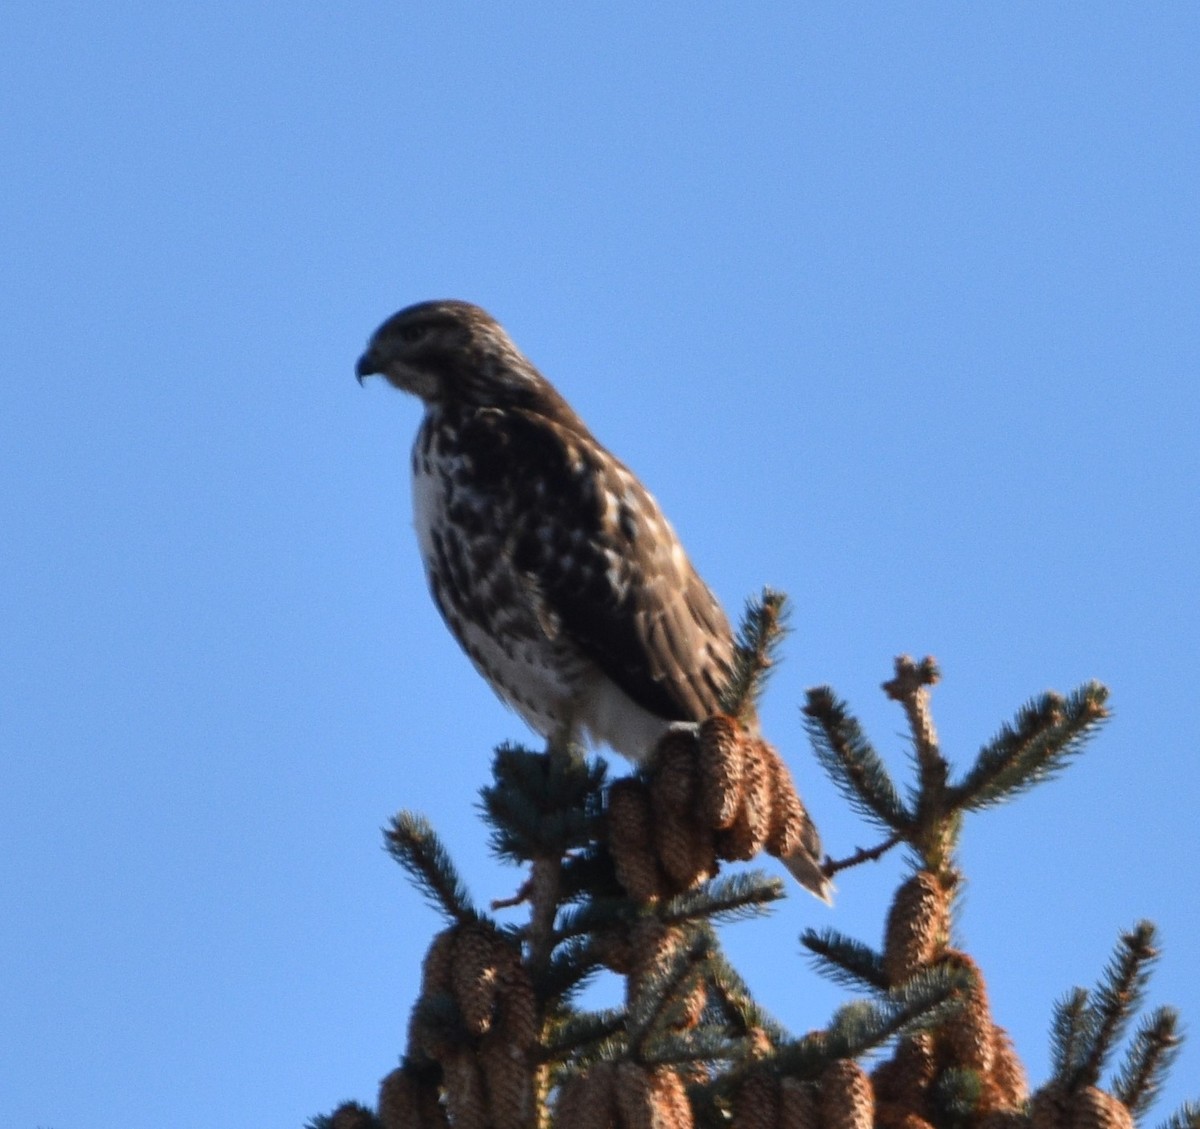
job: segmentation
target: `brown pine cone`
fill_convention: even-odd
[[[448,1129],[449,1125],[444,1107],[440,1104],[438,1087],[401,1066],[390,1073],[381,1081],[378,1102],[378,1118],[382,1129]]]
[[[408,1054],[416,1060],[438,1060],[452,1048],[447,1032],[437,1025],[428,1023],[423,1004],[440,995],[453,997],[452,976],[454,953],[458,937],[458,928],[450,928],[435,936],[423,960],[420,994],[410,1013],[407,1035]]]
[[[878,1099],[892,1103],[906,1111],[926,1116],[926,1096],[936,1077],[937,1069],[933,1036],[927,1032],[919,1032],[898,1042],[890,1059],[879,1064],[872,1072],[872,1085]]]
[[[697,812],[697,743],[694,733],[678,730],[667,733],[656,750],[650,787],[653,818],[653,838],[659,861],[675,890],[685,890],[712,876],[716,870],[714,834]]]
[[[1008,1033],[1003,1027],[995,1026],[993,1033],[993,1044],[994,1056],[991,1077],[998,1091],[1003,1106],[1016,1107],[1023,1106],[1029,1095],[1028,1081],[1024,1066],[1017,1055],[1016,1050]]]
[[[581,1074],[576,1074],[561,1087],[555,1106],[554,1126],[564,1129],[618,1129],[616,1102],[615,1064],[611,1062],[599,1062]]]
[[[665,883],[653,846],[652,810],[649,793],[641,781],[633,777],[617,779],[609,788],[607,818],[607,841],[618,879],[630,897],[636,901],[646,902],[655,900],[665,892]]]
[[[454,995],[466,1029],[472,1036],[478,1037],[490,1030],[494,1017],[498,984],[497,948],[503,945],[493,931],[482,925],[473,925],[461,929],[454,951],[452,974]]]
[[[758,739],[754,742],[768,767],[771,793],[770,822],[766,846],[767,852],[785,862],[790,872],[808,890],[828,904],[832,904],[833,885],[822,869],[820,837],[797,792],[790,772],[776,749],[765,741]]]
[[[976,1129],[1030,1129],[1030,1117],[1025,1113],[1016,1109],[1001,1108],[993,1110],[978,1117],[975,1123]]]
[[[519,1047],[508,1039],[501,1030],[496,1029],[482,1039],[478,1054],[478,1059],[484,1080],[490,1117],[490,1129],[534,1129],[536,1118],[534,1087],[534,1069],[529,1059],[528,1049]]]
[[[650,1072],[650,1083],[655,1109],[659,1118],[656,1128],[660,1125],[662,1129],[693,1129],[694,1125],[693,1113],[682,1079],[675,1070],[665,1067],[657,1067]]]
[[[502,941],[497,962],[498,978],[497,1007],[498,1011],[497,1033],[524,1051],[538,1044],[540,1029],[536,997],[529,973],[522,961],[519,951]]]
[[[770,767],[759,745],[753,742],[744,742],[743,786],[740,807],[731,825],[717,836],[717,857],[734,860],[752,859],[765,846],[771,824],[771,799],[772,783]]]
[[[741,806],[744,771],[744,734],[735,719],[722,715],[714,715],[702,723],[699,730],[699,761],[700,808],[707,824],[714,830],[722,830],[731,827]]]
[[[777,1129],[780,1116],[781,1089],[779,1080],[772,1074],[760,1070],[750,1075],[740,1087],[734,1100],[731,1129]]]
[[[681,1021],[676,1025],[678,1029],[684,1030],[693,1028],[699,1024],[708,1002],[708,993],[707,986],[704,980],[697,977],[682,997],[677,1001],[680,1007]]]
[[[814,1088],[793,1078],[785,1078],[780,1082],[778,1129],[819,1129],[817,1100]]]
[[[634,955],[629,932],[620,926],[596,931],[592,939],[592,950],[602,965],[619,975],[627,975],[631,972],[634,962]]]
[[[1095,1087],[1085,1087],[1072,1096],[1069,1129],[1133,1129],[1133,1119],[1127,1107],[1113,1096]]]
[[[917,1113],[910,1111],[901,1104],[889,1101],[878,1100],[875,1109],[875,1129],[933,1129],[931,1123]]]
[[[488,1129],[488,1106],[482,1073],[474,1052],[467,1048],[459,1048],[443,1062],[445,1094],[449,1119],[455,1129]]]
[[[822,1129],[872,1129],[874,1113],[874,1097],[870,1081],[860,1066],[851,1059],[840,1059],[826,1067],[820,1079],[818,1108]]]
[[[929,963],[947,942],[949,928],[949,897],[936,877],[928,871],[920,871],[900,886],[894,898],[886,926],[883,967],[890,984],[898,985]]]
[[[631,1061],[621,1061],[616,1067],[615,1094],[620,1126],[624,1129],[659,1129],[655,1116],[657,1105],[649,1074],[643,1066]]]
[[[441,932],[434,937],[422,963],[421,995],[431,995],[452,990],[452,978],[453,956],[458,934],[457,928],[452,927]]]
[[[939,961],[952,968],[968,970],[973,976],[973,986],[966,990],[962,1007],[945,1021],[939,1032],[939,1046],[949,1060],[946,1064],[973,1071],[986,1078],[990,1076],[995,1057],[994,1023],[991,1016],[986,989],[982,973],[975,961],[965,953],[957,950],[947,950]]]
[[[1060,1085],[1052,1083],[1042,1088],[1031,1097],[1030,1109],[1031,1129],[1067,1129],[1069,1118],[1068,1095]]]

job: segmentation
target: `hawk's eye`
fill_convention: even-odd
[[[417,325],[409,325],[399,329],[398,333],[402,341],[410,344],[418,341],[425,336],[427,330],[425,326]]]

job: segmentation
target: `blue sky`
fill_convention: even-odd
[[[0,1124],[13,1127],[292,1126],[350,1096],[368,1100],[401,1051],[419,956],[439,923],[380,849],[380,827],[398,807],[421,810],[440,828],[479,900],[511,894],[520,876],[491,862],[474,804],[496,742],[529,737],[460,656],[428,601],[411,532],[406,457],[420,409],[381,383],[358,389],[352,363],[377,322],[423,297],[465,297],[491,308],[597,432],[656,492],[706,578],[732,612],[765,583],[792,594],[794,632],[763,712],[836,856],[875,841],[819,774],[799,723],[805,687],[832,683],[903,775],[902,715],[878,690],[896,653],[936,654],[945,675],[933,701],[946,752],[963,764],[1031,694],[1099,678],[1112,686],[1115,719],[1063,779],[966,825],[961,939],[986,971],[995,1013],[1040,1082],[1052,1000],[1097,978],[1119,931],[1145,916],[1159,923],[1166,951],[1150,993],[1200,1032],[1200,785],[1198,779],[1200,368],[1200,9],[1192,4],[464,5],[65,4],[13,2],[0,28],[0,335],[7,393],[0,419],[0,860]],[[900,859],[842,875],[833,912],[802,895],[726,934],[733,959],[794,1031],[822,1025],[843,995],[811,974],[796,935],[819,924],[877,943]],[[1200,1093],[1200,1040],[1192,1041],[1156,1114]]]

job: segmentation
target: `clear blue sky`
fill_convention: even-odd
[[[511,894],[520,876],[491,862],[473,803],[497,741],[529,738],[457,652],[426,596],[410,525],[406,458],[419,406],[381,384],[358,389],[352,363],[378,320],[415,299],[456,296],[485,304],[663,503],[701,570],[731,611],[766,582],[793,595],[795,630],[764,712],[835,855],[874,842],[812,762],[797,712],[806,686],[829,682],[849,701],[902,775],[902,716],[878,691],[896,653],[935,654],[946,675],[934,701],[946,751],[963,763],[1029,695],[1096,677],[1112,686],[1117,716],[1072,771],[1026,799],[968,822],[962,857],[971,882],[959,927],[1036,1082],[1045,1077],[1050,1004],[1074,984],[1093,984],[1120,930],[1149,916],[1167,945],[1151,1001],[1176,1004],[1196,1034],[1170,1084],[1170,1105],[1200,1094],[1200,864],[1197,704],[1200,552],[1200,5],[1164,4],[470,5],[60,4],[12,0],[0,27],[0,337],[6,390],[0,420],[0,907],[0,1125],[22,1129],[290,1127],[350,1096],[368,1100],[401,1051],[419,956],[439,923],[380,849],[380,826],[402,805],[433,819],[480,900]],[[796,936],[814,923],[877,942],[899,858],[844,875],[833,912],[802,895],[726,934],[734,959],[796,1032],[823,1024],[843,995],[811,975]]]

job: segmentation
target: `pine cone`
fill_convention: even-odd
[[[643,902],[654,901],[664,893],[665,883],[653,848],[652,813],[649,793],[640,780],[630,777],[616,780],[609,788],[607,819],[607,842],[619,882],[633,900]]]
[[[834,887],[821,868],[821,844],[819,835],[797,792],[790,772],[776,749],[759,738],[754,743],[768,768],[771,794],[770,819],[766,848],[768,853],[783,860],[794,877],[809,890],[829,905]]]
[[[991,1017],[986,989],[981,970],[971,957],[957,950],[947,950],[940,959],[948,967],[968,970],[973,975],[973,985],[964,992],[963,1006],[946,1020],[939,1032],[939,1044],[948,1057],[950,1065],[977,1072],[983,1077],[989,1077],[995,1057],[995,1026]]]
[[[494,1016],[498,984],[497,946],[503,944],[490,929],[480,925],[463,928],[460,932],[454,951],[452,974],[454,993],[466,1030],[473,1036],[478,1037],[490,1030]]]
[[[783,1078],[780,1084],[779,1099],[778,1129],[819,1129],[817,1098],[812,1087],[793,1078]]]
[[[875,1129],[934,1129],[930,1122],[918,1114],[907,1109],[901,1104],[889,1101],[878,1100],[876,1105],[875,1112]]]
[[[731,1129],[777,1129],[780,1116],[781,1092],[779,1080],[773,1075],[764,1071],[759,1071],[750,1075],[740,1087],[734,1101]]]
[[[526,1048],[521,1048],[509,1040],[498,1028],[482,1039],[478,1054],[478,1060],[484,1079],[490,1116],[490,1129],[534,1129],[536,1118],[533,1071]]]
[[[1133,1119],[1127,1107],[1113,1096],[1095,1087],[1083,1087],[1072,1097],[1069,1129],[1133,1129]]]
[[[433,939],[422,963],[421,995],[431,995],[452,990],[452,972],[454,953],[458,932],[456,928],[449,928],[436,935]]]
[[[770,768],[758,743],[743,742],[744,758],[741,804],[732,824],[717,835],[717,853],[720,858],[735,860],[750,859],[765,847],[771,823],[771,794],[772,784]]]
[[[888,918],[885,937],[883,967],[890,984],[897,985],[931,962],[937,952],[945,945],[949,927],[949,897],[936,877],[928,871],[921,871],[901,885],[896,894]]]
[[[407,1035],[408,1054],[418,1061],[425,1059],[438,1060],[452,1045],[445,1030],[427,1022],[427,1003],[437,997],[443,995],[453,998],[452,981],[453,956],[458,934],[457,928],[451,928],[435,935],[423,961],[420,993],[410,1013]]]
[[[1001,1104],[1013,1108],[1025,1105],[1029,1095],[1027,1075],[1008,1033],[1003,1027],[995,1026],[993,1034],[994,1057],[991,1076],[1000,1096]]]
[[[651,1085],[650,1076],[640,1064],[630,1061],[624,1061],[617,1064],[615,1086],[616,1102],[621,1129],[659,1129],[656,1119],[657,1099]]]
[[[694,1129],[694,1120],[692,1111],[683,1082],[676,1070],[665,1067],[658,1067],[651,1071],[650,1082],[654,1105],[662,1129]]]
[[[1067,1129],[1069,1118],[1068,1096],[1062,1085],[1051,1083],[1036,1092],[1031,1099],[1030,1109],[1031,1129]]]
[[[822,1129],[872,1129],[874,1113],[874,1097],[869,1079],[860,1066],[851,1059],[839,1059],[825,1068],[820,1081],[818,1108]]]
[[[677,1001],[681,1018],[676,1025],[676,1029],[685,1030],[692,1029],[698,1025],[704,1013],[708,1000],[708,992],[706,982],[698,976]]]
[[[668,733],[661,741],[656,751],[650,788],[653,817],[653,837],[659,861],[676,890],[685,890],[711,876],[717,870],[713,832],[697,813],[697,743],[694,733],[678,729]]]
[[[605,1061],[596,1064],[586,1071],[575,1075],[562,1086],[555,1107],[554,1125],[563,1129],[617,1129],[615,1063]]]
[[[455,1129],[488,1129],[488,1106],[482,1074],[474,1052],[466,1048],[460,1048],[443,1063],[444,1081],[449,1119]]]
[[[381,1082],[378,1100],[378,1120],[382,1129],[450,1129],[445,1110],[439,1100],[438,1087],[420,1077],[416,1072],[400,1067],[388,1074]]]
[[[919,1032],[898,1042],[891,1058],[879,1064],[871,1074],[873,1090],[879,1100],[893,1103],[905,1111],[923,1116],[927,1113],[926,1096],[935,1079],[937,1071],[933,1037],[927,1032]]]
[[[699,731],[699,774],[701,810],[708,825],[716,831],[731,827],[741,806],[744,771],[744,736],[737,722],[726,715],[715,715],[702,722]]]
[[[520,953],[510,946],[502,943],[497,963],[498,975],[498,1012],[497,1033],[523,1051],[538,1045],[540,1027],[536,997],[529,973],[522,961]]]
[[[1015,1109],[995,1109],[978,1118],[975,1124],[976,1129],[1030,1129],[1030,1118],[1028,1114]]]

